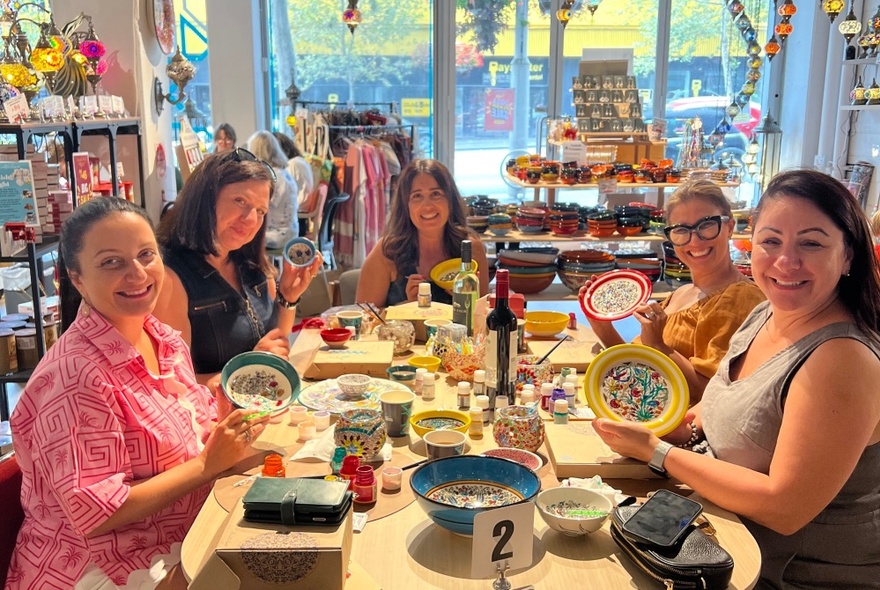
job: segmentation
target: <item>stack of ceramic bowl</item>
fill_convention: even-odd
[[[676,256],[671,242],[666,241],[663,245],[666,261],[664,272],[665,276],[669,279],[673,279],[682,282],[692,282],[691,270]]]
[[[649,250],[642,252],[637,251],[616,253],[616,258],[617,268],[636,270],[644,274],[653,281],[659,280],[662,275],[662,261],[657,256],[657,254]]]
[[[642,232],[645,225],[649,223],[649,218],[644,212],[640,204],[636,205],[631,204],[626,206],[619,206],[614,208],[617,215],[617,233],[623,236],[632,236]]]
[[[558,257],[557,268],[557,273],[561,281],[572,291],[577,292],[582,285],[594,275],[599,275],[615,268],[615,256],[607,252],[589,249],[591,250],[572,250],[561,252]]]
[[[545,224],[546,210],[537,208],[523,207],[519,207],[515,220],[517,227],[522,233],[539,233],[545,230]]]
[[[577,232],[579,228],[579,216],[576,210],[572,211],[558,212],[554,211],[549,216],[550,227],[552,234],[560,236],[569,236]]]
[[[666,225],[665,209],[655,209],[650,213],[649,222],[649,231],[663,236]]]
[[[617,228],[617,218],[615,214],[609,211],[598,211],[587,216],[587,229],[591,236],[602,238],[603,237],[609,237],[613,235]]]
[[[498,237],[505,236],[513,227],[512,217],[506,213],[493,213],[488,216],[488,228],[489,232]]]
[[[556,256],[559,250],[555,248],[525,248],[520,250],[512,250],[502,249],[497,252],[498,268],[509,270],[510,286],[515,292],[527,294],[540,292],[551,284],[556,275]]]
[[[484,215],[469,215],[466,219],[466,224],[478,234],[484,233],[488,227],[488,216]]]
[[[492,213],[498,204],[498,200],[489,198],[487,195],[475,195],[475,199],[470,205],[473,211],[472,215],[479,216],[487,216]]]
[[[741,258],[733,262],[735,267],[744,275],[748,277],[752,277],[751,261],[747,258]]]

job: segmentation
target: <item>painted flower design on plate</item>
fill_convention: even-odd
[[[603,375],[601,385],[601,393],[607,405],[616,413],[625,419],[637,422],[644,422],[658,418],[664,413],[669,397],[670,385],[666,378],[652,366],[636,362],[623,362],[609,368]]]
[[[523,496],[513,489],[496,484],[490,484],[483,482],[459,481],[438,486],[426,492],[425,497],[438,503],[461,508],[475,509],[500,507],[516,503],[523,500]]]
[[[424,418],[416,423],[421,427],[433,430],[453,430],[464,426],[464,422],[453,418],[441,417],[434,417],[430,418]]]
[[[592,303],[594,308],[599,312],[606,315],[619,312],[637,306],[644,291],[637,283],[629,280],[617,280],[608,282],[597,288],[592,297]]]

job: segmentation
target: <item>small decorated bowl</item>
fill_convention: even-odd
[[[397,365],[389,367],[386,371],[389,380],[408,386],[413,385],[417,368],[409,365]]]
[[[542,467],[544,463],[542,458],[536,454],[523,449],[511,448],[498,448],[485,451],[480,455],[495,457],[515,462],[520,464],[536,472]]]
[[[351,337],[351,331],[346,328],[336,328],[332,329],[325,329],[321,330],[320,335],[325,344],[332,349],[342,349]]]
[[[607,497],[596,491],[575,487],[558,487],[542,491],[538,496],[535,503],[543,520],[554,530],[568,536],[580,536],[595,532],[600,529],[613,509],[613,504]]]
[[[345,374],[337,377],[336,381],[339,388],[346,397],[353,398],[363,396],[367,391],[372,380],[369,375],[359,374]]]
[[[222,390],[234,407],[251,410],[260,415],[275,414],[285,411],[298,396],[301,388],[301,380],[296,370],[286,359],[267,352],[252,351],[236,355],[225,364],[221,372],[221,384]]]
[[[307,239],[302,237],[298,237],[291,240],[284,246],[283,255],[284,259],[295,267],[301,268],[309,266],[312,263],[316,256],[317,249],[314,243]]]
[[[459,535],[472,536],[474,519],[477,514],[495,508],[530,501],[540,492],[541,484],[536,474],[522,465],[498,458],[469,455],[463,455],[432,460],[417,468],[410,477],[410,483],[418,504],[437,525]]]
[[[452,410],[428,410],[413,414],[410,418],[410,423],[415,432],[421,437],[433,430],[455,430],[466,434],[471,421],[470,416],[460,411]]]

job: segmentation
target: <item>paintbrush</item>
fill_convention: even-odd
[[[542,357],[535,364],[539,365],[546,361],[547,359],[561,344],[569,339],[569,335],[566,335],[556,344]]]

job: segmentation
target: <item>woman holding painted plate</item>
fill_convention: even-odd
[[[691,410],[692,419],[661,440],[639,423],[599,419],[593,422],[598,435],[617,453],[647,462],[653,470],[671,475],[717,505],[739,515],[761,548],[761,574],[757,588],[854,589],[877,588],[880,570],[877,532],[880,528],[880,400],[875,387],[880,378],[880,277],[867,220],[857,201],[839,181],[813,170],[782,172],[770,182],[755,214],[752,261],[753,277],[769,301],[757,306],[734,336],[715,376],[708,383],[702,401]],[[692,452],[673,444],[706,452]]]
[[[728,348],[730,337],[765,295],[732,264],[728,245],[735,225],[730,205],[718,186],[709,181],[692,181],[676,189],[667,202],[667,226],[664,231],[674,247],[676,254],[691,270],[693,283],[678,288],[664,303],[646,303],[636,307],[633,315],[641,325],[641,335],[634,340],[668,355],[682,371],[687,381],[691,403],[699,402],[705,387]],[[587,319],[602,344],[608,347],[625,343],[610,320],[597,313],[587,313]],[[590,294],[595,277],[579,290],[581,300]]]

